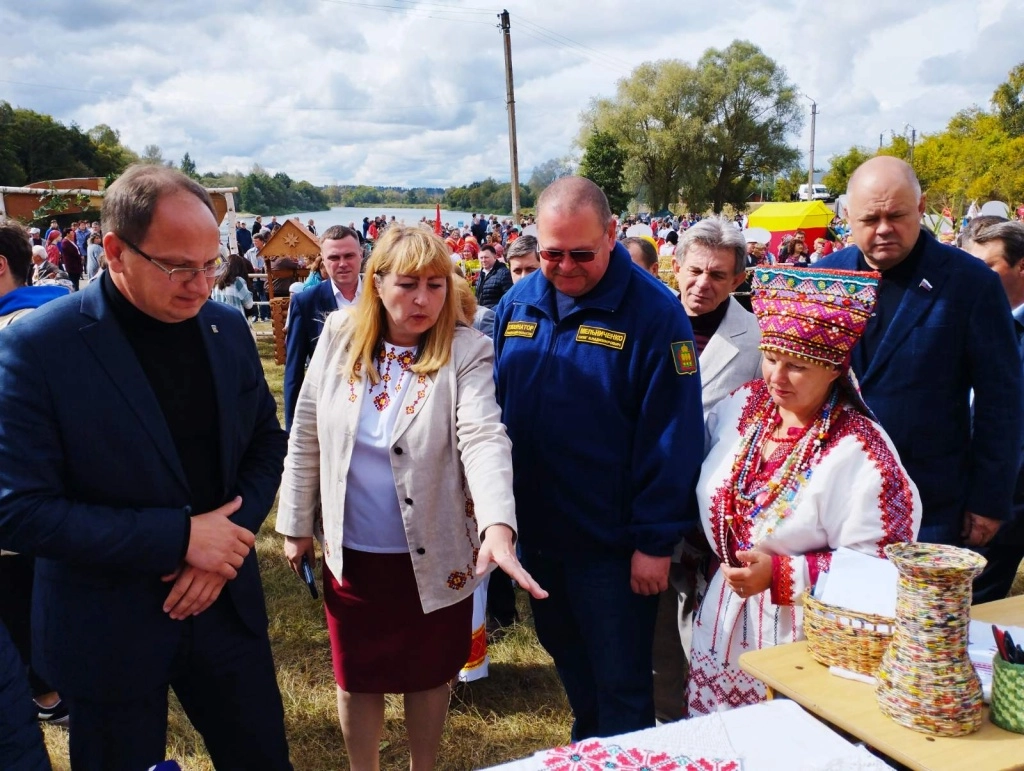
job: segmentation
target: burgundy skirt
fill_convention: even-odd
[[[344,691],[356,693],[409,693],[433,689],[455,678],[469,657],[472,632],[472,594],[455,604],[427,614],[423,612],[409,554],[382,554],[362,552],[343,548],[343,580],[339,583],[324,563],[324,599],[336,681]]]

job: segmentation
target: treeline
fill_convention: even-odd
[[[400,207],[439,203],[444,195],[444,188],[419,187],[410,189],[390,186],[346,185],[329,185],[323,188],[330,203],[342,206],[382,205]]]
[[[55,179],[83,177],[106,177],[119,174],[131,163],[140,160],[140,156],[121,144],[117,132],[102,124],[84,132],[75,124],[65,126],[48,115],[21,108],[15,108],[5,101],[0,101],[0,184],[10,186],[22,186],[32,182]]]
[[[285,173],[270,174],[256,164],[249,173],[200,172],[187,152],[178,164],[164,158],[158,145],[147,145],[141,155],[122,143],[118,131],[103,123],[85,131],[73,123],[66,126],[50,116],[26,109],[13,107],[5,101],[0,101],[0,186],[22,186],[35,182],[68,178],[103,177],[108,185],[130,165],[137,162],[165,165],[177,168],[208,187],[237,187],[240,192],[235,206],[243,211],[264,214],[283,214],[298,211],[321,211],[330,206],[326,191],[306,181],[294,181]]]
[[[1007,81],[999,85],[993,93],[990,111],[974,106],[955,114],[943,131],[919,136],[914,143],[908,134],[891,134],[889,141],[877,150],[854,146],[844,154],[833,157],[823,181],[832,191],[845,191],[850,176],[860,163],[876,154],[898,156],[912,164],[930,203],[939,208],[947,207],[958,219],[975,200],[980,204],[990,200],[999,200],[1012,205],[1024,201],[1024,62],[1010,71]]]

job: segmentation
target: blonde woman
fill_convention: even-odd
[[[313,534],[323,544],[325,604],[338,692],[339,717],[353,771],[377,771],[386,693],[403,693],[413,771],[434,768],[449,699],[449,686],[470,653],[473,590],[493,562],[537,598],[547,595],[519,565],[514,552],[515,523],[510,446],[495,399],[492,375],[493,349],[489,340],[461,323],[449,252],[442,240],[423,228],[394,225],[379,239],[368,264],[363,292],[355,308],[329,315],[300,392],[292,425],[276,529],[286,536],[285,556],[298,573],[304,558],[314,562]]]

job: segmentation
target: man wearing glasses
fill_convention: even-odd
[[[605,194],[589,180],[568,176],[549,185],[537,202],[540,270],[516,283],[496,308],[495,338],[498,399],[513,447],[514,485],[523,565],[550,591],[549,599],[532,605],[539,640],[553,657],[574,714],[573,740],[612,735],[654,726],[652,649],[658,594],[667,588],[671,554],[692,514],[687,507],[703,455],[703,419],[698,362],[690,324],[678,300],[658,280],[632,263],[628,252],[616,240],[615,226]]]
[[[71,719],[70,755],[73,769],[133,769],[150,767],[165,758],[168,686],[172,687],[219,768],[290,769],[254,541],[278,488],[287,443],[252,338],[240,313],[207,299],[217,268],[219,232],[210,197],[202,187],[173,169],[134,165],[108,188],[101,211],[108,270],[79,294],[56,300],[0,334],[0,544],[36,556],[36,665],[68,703]],[[88,410],[62,396],[69,386],[84,394]]]

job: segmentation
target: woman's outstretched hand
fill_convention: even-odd
[[[489,564],[493,562],[514,580],[523,589],[536,599],[548,598],[548,592],[542,589],[522,566],[516,557],[513,539],[513,531],[507,525],[499,524],[490,526],[485,530],[476,566],[476,573],[479,577],[487,572]]]

